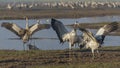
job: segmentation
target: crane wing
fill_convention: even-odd
[[[60,43],[64,41],[63,40],[62,38],[64,34],[68,33],[67,29],[65,27],[62,22],[61,22],[57,20],[52,18],[51,21],[51,25],[53,29],[56,33],[60,41]]]
[[[111,23],[110,23],[106,25],[105,25],[98,30],[98,33],[97,31],[95,38],[96,36],[97,41],[101,44],[103,44],[104,38],[105,40],[105,35],[109,34],[109,33],[114,31],[118,29],[118,23],[117,22],[113,22]]]
[[[38,23],[34,24],[28,28],[30,28],[30,33],[31,35],[40,30],[45,29],[49,29],[50,28],[50,24],[41,24]]]
[[[110,23],[106,25],[105,25],[99,29],[97,33],[95,34],[98,35],[107,35],[109,33],[114,31],[118,29],[118,23],[117,22],[114,22]]]
[[[24,30],[15,24],[13,23],[4,22],[0,25],[3,27],[9,30],[14,33],[18,36],[22,36],[24,34]]]
[[[45,37],[47,38],[43,37],[33,37],[28,39],[33,40],[58,40],[58,38],[49,38]],[[22,40],[19,38],[8,38],[8,40]]]
[[[83,32],[83,36],[84,40],[90,41],[93,40],[91,41],[96,41],[95,37],[93,35],[91,32],[83,28],[79,28],[79,30]]]

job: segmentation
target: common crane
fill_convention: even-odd
[[[58,20],[54,19],[53,18],[51,19],[51,25],[53,29],[56,33],[60,41],[60,43],[69,42],[69,49],[72,49],[73,46],[79,41],[80,42],[81,41],[81,37],[79,37],[79,35],[77,35],[77,33],[76,33],[76,28],[74,28],[71,32],[68,32],[68,30],[65,27],[61,21],[58,21]],[[74,27],[75,27],[75,26]]]
[[[29,40],[30,38],[31,40],[32,35],[36,32],[43,29],[49,29],[50,27],[50,25],[48,24],[40,24],[39,22],[30,26],[29,25],[28,18],[26,18],[26,28],[24,29],[18,26],[14,23],[4,22],[1,24],[1,26],[9,30],[15,34],[19,37],[20,37],[21,40],[22,38],[23,43],[23,47],[25,51],[25,47],[24,44],[28,42]]]
[[[93,57],[94,59],[94,52],[96,49],[98,54],[99,53],[98,48],[102,46],[100,45],[102,45],[106,35],[109,34],[109,33],[114,31],[117,30],[118,26],[118,23],[117,22],[114,22],[110,23],[106,25],[105,25],[98,30],[95,36],[94,36],[92,32],[88,31],[87,29],[81,28],[79,26],[79,31],[80,29],[83,33],[83,39],[82,43],[84,43],[79,46],[86,46],[86,48],[90,48],[92,52]],[[80,43],[81,43],[81,42],[80,41]]]

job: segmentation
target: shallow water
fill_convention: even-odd
[[[23,44],[21,40],[8,40],[8,38],[18,38],[17,36],[8,30],[4,28],[1,28],[0,26],[0,49],[9,49],[22,50],[23,48],[22,44],[23,46]],[[81,23],[92,23],[103,22],[107,22],[120,21],[120,16],[106,16],[102,17],[92,17],[73,19],[57,19],[61,21],[66,25],[67,24],[72,24],[76,21],[80,22]],[[60,44],[59,45],[59,40],[53,40],[47,39],[49,40],[37,40],[32,41],[33,44],[34,42],[35,41],[36,46],[40,48],[41,49],[45,49],[43,50],[50,49],[48,50],[57,49],[63,49],[68,48],[68,43],[62,44],[64,45]],[[44,30],[39,31],[34,34],[33,37],[43,37],[47,38],[45,37],[52,38],[57,38],[57,37],[56,33],[52,30],[52,28],[47,30],[46,29]],[[116,46],[120,45],[120,37],[118,36],[106,36],[104,43],[104,46],[112,46],[112,45]],[[25,27],[25,22],[27,21],[23,20],[0,20],[0,25],[3,22],[11,22],[15,23],[23,28]],[[37,20],[32,19],[30,20],[29,21],[29,25],[31,25],[37,22],[35,21]],[[43,22],[41,23],[46,23],[46,20],[48,19],[39,19]],[[70,31],[72,29],[70,28],[66,28]],[[94,34],[96,31],[97,30],[93,30]]]

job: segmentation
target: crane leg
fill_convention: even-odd
[[[100,57],[100,54],[98,48],[97,51],[98,57]]]
[[[71,51],[72,53],[72,47],[70,42],[69,44],[69,51],[67,52],[69,52],[68,56],[70,64],[72,60]]]
[[[23,49],[25,52],[25,43],[23,43]]]
[[[92,49],[92,59],[96,58],[95,57],[94,53],[94,49]]]

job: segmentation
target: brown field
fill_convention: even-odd
[[[0,67],[3,68],[30,68],[28,67],[35,68],[54,68],[52,67],[57,68],[66,68],[65,66],[69,67],[70,68],[82,67],[85,68],[110,68],[114,67],[115,68],[119,68],[120,66],[120,47],[116,47],[118,46],[114,47],[106,47],[100,48],[100,55],[96,54],[96,57],[93,61],[92,56],[92,55],[90,51],[90,50],[83,49],[81,50],[77,49],[73,50],[74,51],[70,53],[71,54],[69,58],[69,52],[67,51],[69,50],[45,50],[29,51],[24,51],[8,50],[0,50]],[[63,66],[64,67],[59,67],[59,66]],[[92,67],[89,67],[90,66]]]
[[[113,15],[120,15],[120,9],[78,9],[72,10],[68,9],[64,10],[66,9],[45,9],[43,10],[0,10],[0,19],[25,19],[23,18],[28,17],[30,19],[45,18],[79,18],[83,17],[98,16]]]

